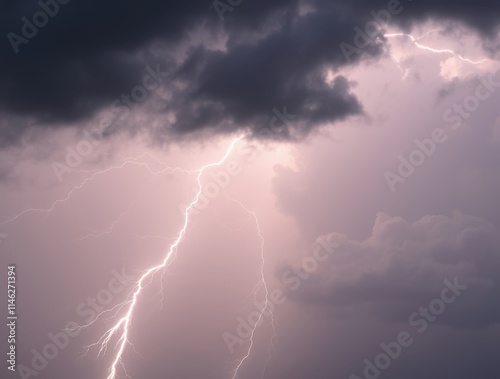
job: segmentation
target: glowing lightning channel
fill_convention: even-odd
[[[269,312],[271,319],[272,326],[274,334],[271,341],[271,345],[269,349],[269,355],[264,367],[262,377],[264,377],[267,366],[271,358],[271,349],[273,341],[276,336],[276,332],[274,320],[274,315],[271,308],[269,306],[269,292],[264,272],[265,266],[265,256],[264,251],[265,241],[261,231],[260,224],[257,215],[244,206],[241,202],[226,195],[231,200],[235,202],[245,210],[254,219],[258,234],[261,241],[261,258],[260,275],[261,277],[259,285],[263,286],[265,294],[265,302],[260,312],[259,317],[252,329],[249,340],[250,344],[244,357],[239,362],[235,369],[233,371],[233,375],[231,379],[237,379],[240,370],[251,354],[254,346],[254,338],[256,330],[261,323],[267,310]],[[257,289],[253,292],[256,293]]]
[[[199,169],[197,177],[198,191],[193,200],[186,209],[184,215],[184,222],[182,228],[179,232],[176,239],[170,247],[162,262],[161,263],[146,270],[136,283],[129,299],[123,303],[118,305],[119,310],[127,308],[125,315],[117,321],[115,325],[108,330],[99,340],[95,345],[100,344],[101,346],[99,354],[105,352],[110,341],[113,336],[118,335],[117,345],[118,349],[114,359],[109,369],[109,373],[106,379],[116,379],[117,375],[117,369],[119,365],[125,370],[122,360],[123,355],[127,346],[132,344],[128,340],[131,322],[138,299],[141,294],[142,290],[150,284],[153,278],[154,274],[161,270],[167,270],[175,259],[177,253],[177,249],[183,240],[189,224],[191,210],[198,202],[202,193],[203,186],[201,180],[203,173],[209,168],[222,165],[230,155],[235,146],[245,135],[241,135],[233,140],[222,159],[215,163],[208,164]]]
[[[126,211],[125,211],[121,213],[120,214],[117,219],[112,222],[105,230],[99,232],[95,232],[88,234],[85,236],[78,239],[78,241],[80,241],[92,238],[98,238],[112,233],[117,225],[121,222],[123,218],[129,214],[134,204],[138,199],[136,199],[130,203]]]
[[[397,37],[406,37],[410,39],[414,44],[416,46],[421,49],[435,53],[448,54],[454,55],[461,60],[472,64],[476,65],[484,63],[489,62],[489,59],[483,59],[479,61],[474,61],[464,57],[454,51],[450,49],[437,49],[426,46],[419,43],[418,40],[424,37],[425,35],[421,37],[417,37],[417,38],[410,34],[402,33],[391,33],[387,34],[384,34],[384,37],[390,38]]]
[[[83,180],[81,183],[73,187],[63,198],[55,200],[48,208],[34,208],[26,209],[14,216],[0,223],[0,227],[13,222],[20,218],[26,214],[36,212],[49,214],[56,209],[59,204],[64,203],[70,200],[75,192],[80,190],[89,183],[101,175],[103,175],[111,171],[122,169],[126,166],[129,165],[144,167],[153,175],[159,175],[168,172],[179,171],[185,173],[190,173],[199,172],[196,170],[186,170],[179,167],[171,168],[164,164],[156,157],[148,153],[144,153],[136,157],[123,158],[123,163],[97,171],[77,170],[80,172],[90,172],[92,175]],[[156,160],[164,166],[162,170],[155,171],[146,163],[140,162],[138,161],[147,155]]]

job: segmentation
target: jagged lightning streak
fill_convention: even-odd
[[[410,39],[414,44],[416,46],[421,49],[435,53],[448,54],[453,55],[463,61],[476,65],[484,63],[489,62],[489,59],[483,59],[479,61],[474,61],[470,59],[466,58],[461,55],[450,49],[436,49],[422,44],[417,41],[425,36],[419,37],[414,37],[413,35],[404,33],[389,33],[382,35],[387,38],[400,37],[405,37]],[[426,33],[426,35],[432,32]]]
[[[26,209],[14,216],[0,223],[0,227],[13,222],[25,215],[31,213],[44,213],[49,214],[54,211],[59,204],[69,201],[73,195],[99,176],[103,175],[114,170],[123,169],[125,166],[130,165],[138,166],[146,168],[152,175],[159,175],[171,171],[179,171],[185,173],[193,173],[198,171],[196,170],[186,170],[179,167],[171,168],[164,164],[156,157],[147,152],[136,157],[123,158],[123,163],[100,170],[96,171],[78,170],[74,170],[80,172],[89,172],[93,174],[72,188],[63,198],[55,200],[48,208],[32,208]],[[149,156],[161,163],[165,167],[161,170],[155,171],[146,163],[138,161],[146,156]]]
[[[125,216],[129,214],[131,210],[133,205],[137,200],[137,199],[132,202],[131,202],[126,210],[119,215],[117,219],[112,222],[108,227],[108,228],[104,230],[99,232],[95,232],[88,234],[85,236],[78,239],[80,241],[91,238],[97,238],[102,237],[102,236],[111,234],[115,228],[122,220]]]
[[[206,165],[197,170],[186,170],[178,167],[172,168],[164,164],[158,158],[147,153],[134,157],[122,157],[123,163],[104,169],[96,171],[84,170],[76,170],[83,173],[91,173],[91,175],[75,186],[62,198],[55,201],[47,208],[30,208],[3,222],[0,225],[11,223],[31,212],[39,212],[49,214],[55,210],[57,206],[70,200],[76,191],[80,190],[99,176],[114,170],[122,169],[127,165],[131,165],[144,167],[153,175],[157,175],[172,171],[180,171],[184,173],[197,173],[198,190],[194,199],[185,210],[183,227],[170,247],[162,263],[146,270],[135,284],[134,288],[126,300],[110,309],[104,310],[92,321],[88,325],[78,326],[78,329],[84,329],[92,325],[107,314],[113,314],[107,319],[116,318],[126,309],[125,315],[118,320],[96,343],[86,347],[88,351],[92,347],[100,345],[99,356],[106,354],[109,343],[113,337],[118,336],[117,352],[109,370],[107,379],[116,379],[119,365],[126,372],[122,359],[123,355],[128,345],[133,346],[129,341],[129,331],[135,307],[139,297],[144,289],[152,282],[154,274],[161,270],[166,272],[175,259],[178,247],[183,240],[189,223],[191,210],[199,201],[203,187],[201,181],[204,171],[212,167],[220,166],[229,156],[237,143],[246,136],[243,135],[234,139],[223,157],[220,161]],[[264,249],[264,240],[257,215],[253,212],[248,210],[241,202],[231,199],[239,204],[254,219],[261,242],[261,255],[262,263],[260,269],[261,280],[257,286],[265,289],[265,303],[263,308],[260,312],[258,321],[254,326],[249,340],[250,344],[245,356],[240,360],[232,373],[232,379],[236,379],[240,370],[251,355],[253,350],[255,333],[265,314],[269,312],[274,333],[269,348],[269,356],[265,363],[262,376],[264,376],[266,368],[271,358],[271,350],[276,333],[273,313],[269,305],[269,292],[264,273],[265,262]],[[106,234],[110,234],[123,217],[130,211],[131,204],[126,212],[122,213],[111,225],[108,229],[100,233],[87,235],[81,239],[92,237],[96,238]],[[138,162],[147,155],[163,165],[163,169],[155,171],[146,163]]]
[[[202,193],[203,187],[201,180],[204,172],[209,168],[219,166],[227,160],[236,145],[245,135],[234,138],[224,156],[217,162],[206,165],[199,169],[197,177],[198,191],[192,201],[187,207],[184,214],[184,221],[175,241],[171,244],[167,253],[161,263],[146,270],[136,283],[129,300],[124,303],[120,304],[119,310],[125,308],[127,313],[117,321],[114,326],[107,330],[100,340],[95,344],[101,344],[100,353],[105,352],[111,339],[116,335],[118,338],[116,355],[109,369],[107,379],[116,379],[119,365],[125,369],[122,360],[123,355],[129,342],[129,332],[135,308],[139,298],[144,288],[150,284],[155,273],[169,268],[177,253],[177,249],[183,240],[189,224],[191,210],[198,202]]]
[[[244,357],[239,362],[233,372],[232,379],[237,379],[240,370],[250,356],[254,346],[254,338],[257,329],[263,320],[264,316],[267,310],[270,314],[273,331],[274,332],[269,350],[269,355],[264,367],[262,377],[264,377],[267,366],[271,358],[271,348],[273,341],[276,336],[276,331],[273,313],[269,306],[270,301],[269,298],[269,291],[265,277],[264,268],[265,270],[265,252],[264,254],[265,241],[261,231],[259,220],[255,212],[251,211],[247,208],[239,201],[230,197],[226,193],[226,197],[238,204],[241,207],[252,217],[255,222],[256,227],[261,244],[260,248],[261,252],[260,280],[259,285],[264,288],[265,302],[259,314],[258,320],[252,328],[251,334],[249,340],[250,343],[247,351]],[[255,294],[257,292],[257,288],[254,291]]]

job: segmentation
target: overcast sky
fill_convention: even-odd
[[[150,379],[170,378],[239,379],[303,379],[489,378],[496,376],[500,333],[500,177],[497,170],[500,157],[500,6],[493,1],[235,0],[174,2],[168,1],[96,1],[40,0],[0,4],[0,150],[0,267],[4,285],[8,265],[17,265],[16,371],[3,359],[1,378]],[[0,348],[5,358],[11,349],[4,326]],[[1,290],[0,301],[6,315],[8,291]],[[117,325],[117,331],[101,350],[107,331]],[[147,274],[165,261],[167,267]],[[256,314],[263,322],[254,328]]]

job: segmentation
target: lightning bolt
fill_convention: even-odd
[[[129,205],[126,211],[122,212],[118,217],[118,218],[111,223],[107,229],[99,232],[98,233],[94,232],[87,235],[78,239],[80,241],[91,238],[98,238],[112,233],[117,225],[121,222],[123,218],[129,214],[134,204],[137,200],[137,199],[132,202]]]
[[[145,270],[138,280],[133,284],[133,288],[125,300],[111,308],[102,311],[92,321],[85,325],[77,326],[77,329],[86,329],[106,316],[106,320],[112,319],[117,320],[112,327],[105,332],[97,342],[86,347],[86,355],[92,347],[99,347],[98,357],[104,356],[107,352],[109,343],[113,340],[117,341],[114,358],[108,370],[107,379],[117,379],[119,367],[127,374],[123,360],[123,356],[129,346],[133,349],[133,345],[129,340],[129,333],[137,303],[143,291],[154,280],[154,275],[162,271],[162,283],[163,277],[177,257],[177,251],[184,238],[190,223],[190,217],[194,206],[198,204],[203,190],[202,178],[206,170],[223,164],[229,157],[237,143],[246,136],[242,135],[232,140],[223,157],[217,162],[208,164],[196,170],[188,170],[177,167],[173,168],[166,165],[158,158],[149,153],[145,153],[135,157],[126,157],[120,156],[121,163],[102,170],[73,170],[83,173],[91,174],[68,192],[65,197],[55,200],[48,208],[30,208],[25,210],[1,223],[0,226],[13,222],[27,214],[35,212],[50,214],[60,205],[69,201],[77,191],[81,190],[87,185],[98,177],[114,170],[124,169],[128,165],[144,167],[154,176],[176,171],[189,174],[196,173],[197,191],[191,203],[186,207],[182,227],[160,263]],[[237,203],[254,221],[260,242],[260,256],[261,260],[260,273],[260,280],[252,293],[255,300],[260,290],[264,289],[265,304],[260,311],[258,320],[253,327],[249,342],[249,346],[244,356],[237,363],[235,369],[231,371],[232,379],[236,379],[240,371],[253,352],[255,345],[254,339],[258,328],[261,324],[267,311],[271,318],[271,322],[273,333],[268,350],[269,356],[265,363],[261,378],[265,376],[266,369],[271,359],[271,354],[276,333],[274,315],[270,306],[269,291],[264,272],[265,266],[265,258],[264,249],[265,243],[258,218],[255,212],[251,211],[240,202],[227,196],[229,199]],[[87,235],[81,239],[100,237],[112,233],[116,225],[130,212],[133,201],[126,211],[122,212],[116,220],[104,231]],[[158,170],[152,169],[150,165],[141,161],[145,157],[151,158],[163,167]],[[170,239],[169,237],[153,236],[146,237]]]
[[[264,271],[265,267],[265,241],[261,229],[258,217],[255,212],[251,211],[239,201],[230,197],[226,193],[226,197],[236,203],[249,214],[255,223],[258,235],[261,242],[260,248],[261,252],[260,281],[254,291],[254,296],[256,296],[258,291],[258,287],[261,286],[264,288],[265,302],[259,314],[258,320],[252,328],[251,334],[249,340],[250,344],[244,357],[240,359],[235,369],[233,370],[231,379],[237,379],[240,370],[251,355],[254,345],[255,345],[254,340],[255,334],[257,329],[262,322],[266,311],[270,313],[272,328],[274,333],[271,340],[270,346],[268,351],[269,355],[264,366],[262,377],[264,377],[267,366],[271,358],[271,351],[274,339],[276,336],[276,330],[275,326],[274,315],[269,306],[270,302],[269,297],[269,291],[266,280]]]
[[[31,213],[44,213],[49,214],[55,210],[59,204],[65,203],[71,199],[74,193],[84,188],[89,183],[96,179],[98,177],[114,170],[122,169],[128,165],[143,167],[147,169],[152,175],[160,175],[165,173],[178,171],[190,174],[198,171],[196,170],[187,170],[177,167],[172,168],[162,163],[160,159],[147,152],[136,157],[123,158],[123,163],[109,167],[103,170],[94,171],[78,170],[80,172],[90,172],[92,174],[70,190],[65,197],[55,200],[48,208],[32,208],[26,209],[14,216],[0,223],[0,227],[13,222],[25,215]],[[163,169],[157,171],[153,170],[149,164],[139,161],[147,156],[149,156],[158,162],[163,165]]]
[[[246,136],[242,135],[232,140],[229,147],[223,157],[217,162],[208,164],[197,170],[197,180],[198,190],[194,198],[187,207],[184,214],[184,221],[181,230],[179,231],[175,240],[170,246],[162,262],[155,266],[148,268],[136,282],[130,296],[126,301],[113,308],[116,312],[115,315],[125,308],[125,314],[109,329],[104,334],[96,343],[89,346],[89,347],[100,345],[99,355],[106,353],[108,345],[113,337],[117,337],[117,350],[108,372],[107,379],[116,379],[118,374],[118,368],[122,367],[126,374],[126,370],[122,360],[124,352],[129,345],[133,346],[129,340],[129,333],[135,309],[139,298],[142,292],[152,281],[154,275],[160,271],[167,271],[177,256],[177,249],[183,240],[189,225],[191,211],[198,202],[202,193],[203,187],[201,180],[204,173],[207,169],[218,166],[224,163],[230,155],[237,143]],[[243,359],[238,366],[233,378],[236,378],[237,371],[245,361]],[[264,241],[258,227],[259,235],[262,239],[262,249]],[[266,284],[266,299],[268,294]],[[261,274],[263,274],[263,265],[261,269]],[[108,310],[101,313],[108,312],[113,310]],[[268,304],[266,300],[266,308]]]
[[[466,58],[461,55],[450,49],[438,49],[427,46],[420,43],[418,41],[434,31],[431,31],[420,37],[414,37],[413,35],[404,33],[394,33],[384,34],[384,37],[389,38],[400,37],[404,37],[409,38],[414,45],[423,50],[429,51],[434,53],[443,54],[449,54],[454,56],[461,60],[461,61],[477,65],[491,61],[488,59],[483,59],[479,61],[474,61],[470,59]]]

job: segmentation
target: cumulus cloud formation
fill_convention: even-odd
[[[456,279],[460,284],[468,287],[466,293],[456,305],[456,311],[444,315],[437,322],[460,327],[470,328],[483,327],[498,323],[500,319],[500,305],[494,298],[499,286],[500,260],[498,256],[500,245],[498,230],[483,218],[468,216],[458,213],[451,216],[426,216],[412,223],[400,217],[393,217],[380,212],[376,218],[371,236],[363,241],[352,240],[342,234],[330,234],[324,237],[340,245],[332,258],[328,261],[329,267],[323,269],[316,275],[315,280],[307,281],[301,290],[292,295],[298,302],[311,302],[331,307],[358,311],[364,309],[388,322],[405,322],[418,304],[424,305],[440,293],[445,278],[452,282]]]
[[[351,92],[351,83],[340,74],[331,84],[325,80],[325,70],[353,65],[362,59],[374,59],[385,51],[382,39],[372,40],[348,61],[339,45],[343,42],[352,43],[356,27],[363,28],[373,17],[372,11],[378,12],[394,6],[402,8],[390,23],[408,29],[416,22],[437,19],[462,23],[492,40],[498,25],[500,7],[487,1],[439,2],[423,1],[415,2],[357,1],[289,0],[244,2],[224,13],[224,21],[220,19],[212,1],[198,0],[187,3],[164,1],[88,1],[84,2],[43,0],[38,2],[24,1],[3,3],[0,8],[3,42],[0,46],[0,109],[5,117],[12,116],[12,122],[0,128],[0,137],[3,144],[19,139],[23,131],[36,125],[63,127],[87,120],[101,110],[111,108],[113,101],[142,82],[145,67],[160,64],[171,76],[162,83],[167,105],[159,115],[169,120],[169,134],[190,135],[202,130],[208,133],[225,133],[241,129],[259,130],[266,123],[273,108],[285,107],[298,117],[278,137],[287,138],[303,136],[318,126],[340,120],[363,112],[362,104]]]

